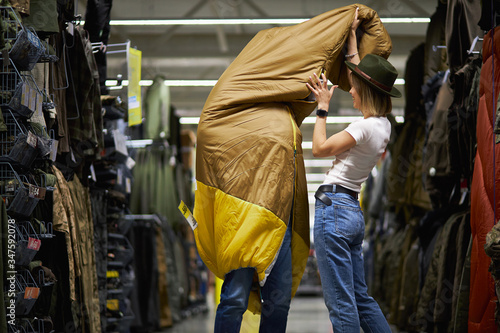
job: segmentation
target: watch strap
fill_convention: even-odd
[[[316,114],[317,116],[321,117],[325,117],[329,114],[328,113],[326,110],[322,109],[317,109]]]

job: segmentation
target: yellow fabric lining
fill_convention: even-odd
[[[195,205],[194,214],[198,226],[194,231],[195,238],[200,256],[210,270],[218,277],[222,279],[229,271],[243,267],[255,267],[258,274],[259,281],[263,281],[265,277],[265,271],[273,261],[276,253],[280,246],[286,230],[286,224],[269,210],[227,194],[216,188],[208,186],[198,181],[195,196],[195,201],[205,203],[201,205]]]

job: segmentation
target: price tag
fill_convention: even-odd
[[[129,156],[126,161],[126,163],[125,163],[128,169],[132,169],[135,166],[136,162]]]
[[[31,91],[29,86],[25,83],[22,85],[21,104],[22,105],[26,107],[29,107],[29,98],[31,94],[30,93]]]
[[[37,146],[37,141],[38,141],[36,136],[30,131],[28,131],[27,140],[27,142],[31,147],[36,148]]]
[[[131,193],[131,179],[127,177],[126,176],[125,181],[126,193]]]
[[[126,145],[126,139],[124,135],[118,130],[113,130],[113,132],[112,134],[114,139],[115,147],[116,151],[126,156],[128,156],[128,151]]]
[[[93,162],[90,166],[91,179],[95,182],[97,182],[95,171],[93,164]]]
[[[50,141],[50,159],[54,162],[56,161],[58,148],[58,140],[52,139]]]
[[[35,112],[42,115],[43,117],[43,95],[37,93],[36,102],[36,108]]]
[[[114,271],[114,270],[112,271],[107,271],[106,273],[106,277],[109,278],[119,278],[120,276],[118,271]]]
[[[16,188],[15,184],[12,182],[8,182],[10,183],[7,183],[6,187],[5,191],[6,189],[6,192],[14,192]]]
[[[43,200],[45,197],[46,192],[46,188],[40,187],[30,184],[29,185],[29,194],[28,194],[30,198],[35,198]]]
[[[36,105],[37,93],[35,89],[30,88],[29,104],[28,108],[32,111],[35,111],[36,109]]]
[[[121,169],[118,169],[117,172],[117,184],[120,185],[122,184],[123,180],[123,173]]]
[[[39,295],[40,291],[40,289],[39,288],[31,287],[27,287],[25,288],[24,299],[37,299]]]
[[[40,249],[41,243],[41,241],[42,240],[30,237],[28,239],[28,243],[27,248],[29,249],[38,251]]]
[[[191,227],[193,231],[198,227],[197,223],[189,209],[185,204],[182,200],[178,208],[184,216]]]

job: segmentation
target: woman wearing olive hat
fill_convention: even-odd
[[[314,129],[312,150],[315,157],[323,157],[334,156],[332,167],[326,174],[324,182],[316,192],[314,240],[325,301],[335,333],[350,332],[360,333],[360,326],[366,332],[392,332],[377,302],[368,295],[364,275],[364,266],[362,254],[362,244],[365,228],[363,214],[358,201],[358,194],[363,183],[385,150],[391,134],[391,125],[386,116],[392,109],[391,97],[400,97],[401,93],[393,86],[398,72],[386,59],[369,53],[360,61],[357,50],[357,45],[355,32],[360,23],[356,16],[347,43],[348,51],[346,64],[350,70],[351,95],[353,99],[353,106],[363,114],[363,118],[350,124],[346,129],[327,138],[326,133],[326,118],[330,100],[336,87],[328,89],[326,76],[321,74],[322,82],[315,73],[307,85],[315,96],[318,106],[316,121]]]

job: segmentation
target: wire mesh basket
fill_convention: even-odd
[[[46,193],[43,188],[38,187],[34,182],[34,180],[29,180],[27,176],[18,174],[9,162],[0,162],[0,194],[5,202],[6,204],[8,214],[15,217],[29,217],[32,213],[41,198],[40,192]]]
[[[14,116],[10,110],[6,110],[3,114],[6,131],[0,132],[0,162],[8,162],[14,165],[16,170],[25,169],[29,169],[35,160],[39,156],[38,139],[36,135],[32,133],[24,123]]]
[[[10,52],[9,51],[9,56],[15,63],[19,70],[24,71],[31,71],[42,56],[45,52],[45,48],[35,32],[30,31],[29,29],[23,28],[19,32],[16,40]]]
[[[38,88],[30,75],[21,75],[17,68],[10,58],[10,66],[2,66],[0,69],[0,107],[9,109],[18,115],[29,119],[37,107],[37,100],[39,92]]]
[[[11,7],[1,6],[0,9],[0,18],[2,22],[0,23],[8,29],[3,29],[3,35],[0,39],[0,49],[3,51],[8,51],[9,57],[16,65],[19,70],[24,71],[31,71],[45,52],[45,47],[34,31],[29,30],[23,26],[19,18],[15,12]]]
[[[9,154],[15,144],[16,138],[27,133],[27,130],[25,124],[15,117],[11,110],[7,109],[2,112],[6,129],[5,131],[0,131],[0,156],[5,156]]]
[[[28,270],[21,270],[15,274],[16,284],[16,292],[17,296],[16,301],[16,316],[24,316],[28,314],[37,300],[40,292],[40,289],[33,278],[31,274]]]
[[[10,51],[16,40],[18,34],[22,29],[22,25],[16,13],[12,7],[8,6],[0,6],[0,22],[3,26],[2,33],[0,37],[0,50]]]
[[[15,259],[16,265],[21,266],[28,266],[38,252],[41,243],[40,238],[29,221],[22,221],[16,223],[16,244]]]

